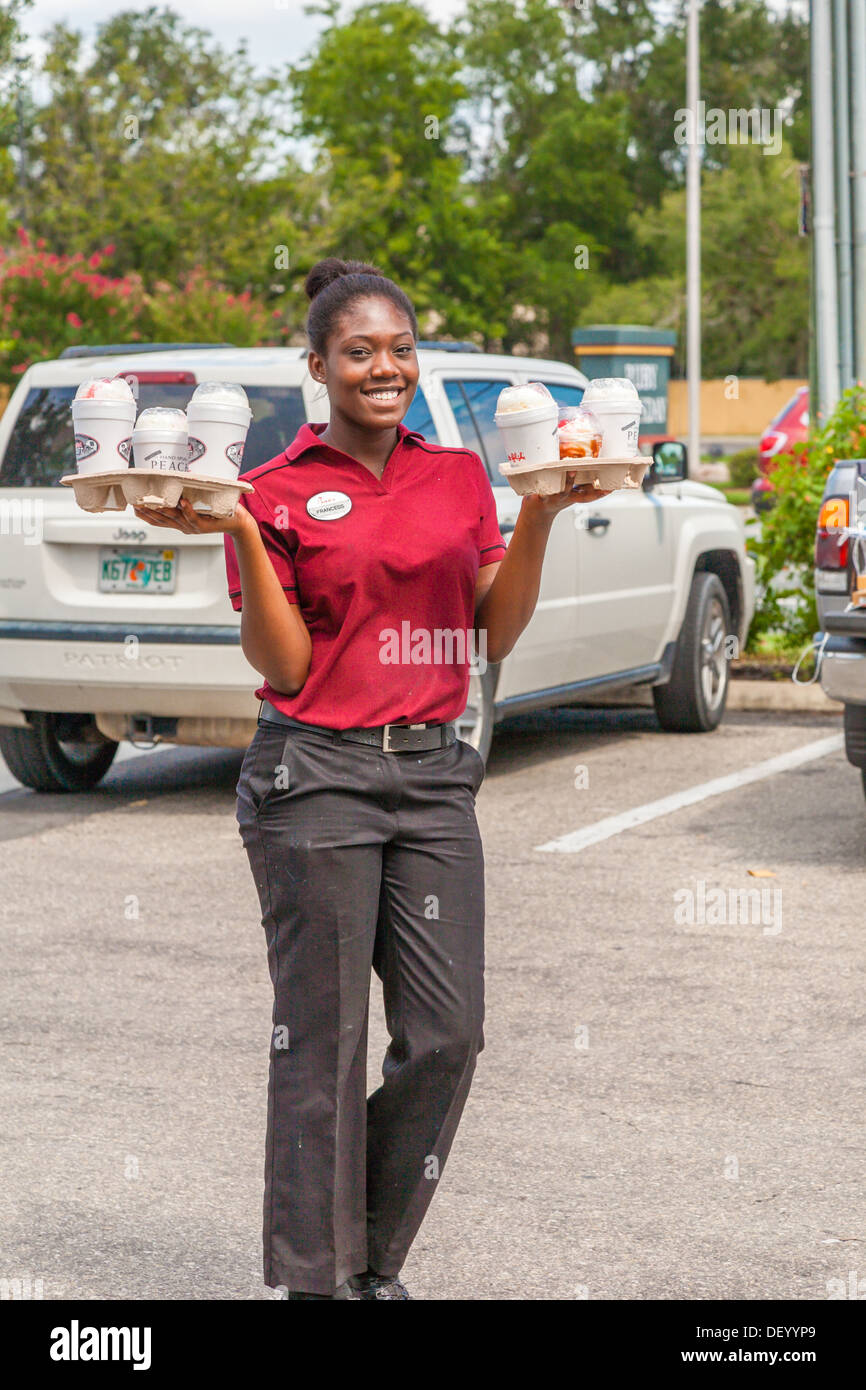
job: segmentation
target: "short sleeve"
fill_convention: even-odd
[[[499,561],[504,557],[507,547],[500,530],[498,522],[495,498],[487,471],[479,455],[473,452],[470,456],[474,459],[479,500],[480,527],[479,532],[479,568]]]
[[[238,505],[245,506],[256,522],[269,558],[289,603],[299,604],[295,569],[285,533],[276,528],[255,493],[241,494]],[[224,547],[228,594],[233,609],[239,612],[242,608],[242,594],[238,563],[233,539],[228,533],[224,533]]]

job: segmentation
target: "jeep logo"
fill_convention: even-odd
[[[122,527],[117,527],[113,534],[112,539],[117,540],[130,540],[139,542],[145,540],[147,533],[143,530],[133,530]]]

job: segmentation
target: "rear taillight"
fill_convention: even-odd
[[[849,512],[848,497],[834,496],[824,500],[819,514],[815,550],[815,566],[820,569],[848,569],[848,540],[843,531],[848,526]]]
[[[769,457],[777,453],[787,441],[787,436],[783,431],[769,431],[761,438],[759,448],[760,453]]]

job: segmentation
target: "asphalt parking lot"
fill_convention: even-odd
[[[487,853],[487,1045],[440,1189],[403,1273],[413,1296],[425,1299],[827,1299],[837,1280],[866,1279],[862,1153],[866,807],[858,774],[845,763],[838,717],[731,714],[714,736],[662,735],[648,710],[570,710],[516,719],[499,731],[477,807]],[[39,796],[0,782],[3,1104],[0,1278],[37,1280],[43,1298],[261,1299],[260,1228],[270,989],[257,899],[233,815],[240,752],[170,748],[116,763],[98,791],[82,796]],[[376,1086],[386,1039],[375,987],[369,1085]]]

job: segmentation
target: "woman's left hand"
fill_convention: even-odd
[[[610,495],[611,490],[599,490],[587,484],[573,486],[577,473],[569,472],[566,479],[567,487],[561,492],[546,496],[530,494],[523,498],[522,508],[534,518],[551,518],[558,512],[576,503],[591,503]]]

